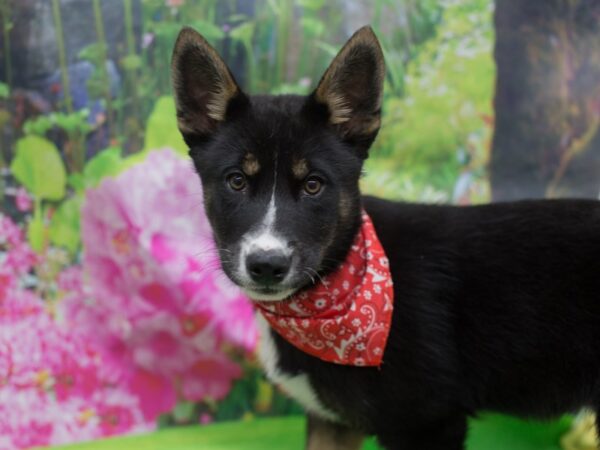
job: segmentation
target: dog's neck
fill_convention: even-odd
[[[361,212],[362,208],[360,204],[356,208],[355,212],[348,218],[335,225],[339,228],[336,231],[337,237],[336,241],[331,243],[325,250],[321,265],[318,271],[320,276],[325,276],[334,272],[346,261],[348,254],[355,239],[361,228]],[[310,288],[314,286],[314,282],[305,287]]]
[[[310,289],[293,295],[288,299],[277,302],[256,302],[257,306],[274,330],[294,346],[306,353],[331,363],[360,366],[380,366],[390,328],[393,306],[393,285],[388,260],[370,219],[367,214],[363,212],[361,225],[347,253],[347,257],[337,270],[325,276]]]

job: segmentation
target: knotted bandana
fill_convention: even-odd
[[[346,259],[338,270],[326,276],[312,288],[292,296],[288,299],[274,302],[260,301],[256,303],[269,324],[285,339],[304,352],[328,362],[345,365],[362,366],[380,366],[390,328],[393,308],[393,285],[389,268],[389,263],[369,216],[363,211],[362,224]]]

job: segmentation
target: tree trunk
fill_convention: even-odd
[[[497,78],[495,102],[496,122],[490,165],[492,194],[494,200],[510,200],[528,197],[598,197],[600,188],[600,0],[496,0],[495,20],[496,32],[495,56],[497,67]]]

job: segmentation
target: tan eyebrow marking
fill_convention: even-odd
[[[294,175],[297,179],[302,180],[307,176],[309,171],[308,169],[308,165],[305,159],[302,159],[295,161],[292,166],[292,171]]]
[[[256,175],[260,169],[260,165],[255,155],[251,153],[247,153],[244,158],[242,164],[242,169],[246,175],[251,176]]]

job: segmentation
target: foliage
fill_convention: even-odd
[[[121,149],[118,147],[110,147],[100,152],[86,163],[83,173],[83,177],[85,188],[91,188],[96,187],[104,178],[117,175],[120,171],[122,164]]]
[[[72,254],[76,254],[81,242],[80,237],[80,211],[82,203],[82,195],[76,195],[61,203],[57,208],[52,217],[48,231],[48,237],[51,243],[57,246],[65,248]],[[43,243],[34,246],[36,249],[43,248]]]
[[[68,113],[54,112],[50,114],[40,116],[25,123],[24,128],[25,133],[43,136],[55,127],[62,129],[70,137],[85,135],[90,132],[92,128],[87,121],[89,112],[86,108],[72,113]]]
[[[16,154],[11,164],[11,170],[17,180],[34,196],[35,202],[34,214],[29,223],[27,233],[29,242],[34,250],[40,252],[43,248],[46,240],[43,219],[42,200],[60,200],[65,196],[66,173],[57,148],[48,140],[35,136],[28,136],[19,140],[16,144]]]
[[[35,196],[41,199],[52,200],[59,200],[63,198],[65,194],[66,176],[65,170],[57,148],[50,141],[36,136],[28,136],[19,140],[16,144],[16,154],[11,164],[11,170],[15,177]]]
[[[175,104],[173,98],[169,96],[163,96],[157,100],[153,110],[148,120],[145,136],[144,150],[148,150],[166,147],[172,148],[185,155],[187,154],[188,148],[182,138],[177,126]]]
[[[66,113],[59,112],[55,112],[29,120],[24,124],[23,131],[28,134],[44,137],[52,130],[57,129],[63,132],[66,138],[65,149],[69,149],[66,155],[67,165],[74,171],[80,171],[84,164],[85,154],[85,141],[86,137],[94,128],[88,121],[89,111],[85,108],[78,111]]]
[[[3,99],[8,98],[9,94],[9,88],[7,84],[5,83],[1,83],[0,81],[0,99]]]
[[[79,59],[90,62],[94,69],[86,84],[88,93],[93,98],[104,98],[110,90],[110,82],[106,68],[106,59],[107,47],[105,43],[97,42],[85,47],[79,51]]]
[[[494,75],[494,67],[491,55],[492,33],[490,2],[484,0],[446,1],[442,19],[435,37],[423,45],[419,53],[407,68],[405,97],[387,96],[385,100],[383,126],[372,152],[376,158],[385,161],[387,171],[405,177],[410,176],[419,188],[429,185],[435,189],[445,191],[448,198],[462,167],[481,167],[486,164],[491,133],[492,107],[491,103]],[[376,171],[383,163],[375,161],[366,167]],[[460,158],[463,153],[467,155],[462,164]],[[401,189],[394,197],[402,196]]]

